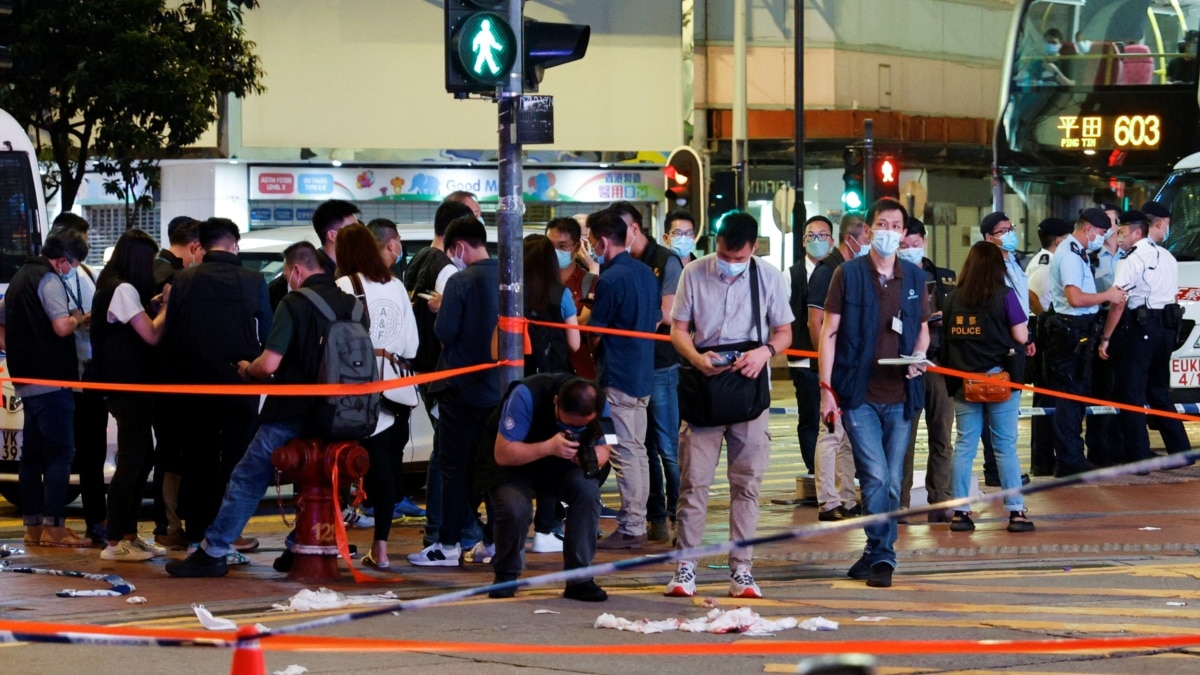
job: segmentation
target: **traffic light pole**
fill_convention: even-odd
[[[873,119],[865,119],[864,124],[864,193],[863,206],[865,210],[873,203],[875,192],[874,161],[875,155],[873,134],[874,124]]]
[[[794,7],[794,159],[795,171],[793,185],[795,192],[792,229],[792,249],[793,263],[798,263],[804,258],[805,252],[803,237],[803,230],[807,217],[804,195],[804,106],[804,4],[803,0],[795,0]]]
[[[524,359],[524,330],[504,330],[504,321],[524,317],[523,296],[523,258],[522,223],[525,209],[522,192],[522,147],[517,138],[517,116],[523,91],[523,2],[514,2],[510,5],[507,19],[517,37],[515,48],[517,59],[506,85],[499,89],[498,110],[498,172],[499,202],[498,206],[499,280],[499,305],[501,324],[498,342],[498,357],[511,363],[522,363]],[[501,391],[506,391],[511,383],[523,378],[524,368],[516,365],[501,367]]]

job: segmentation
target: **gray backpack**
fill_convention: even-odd
[[[366,328],[360,323],[363,313],[363,305],[356,299],[353,311],[348,319],[338,319],[327,302],[310,288],[303,288],[298,291],[306,297],[329,322],[320,344],[321,352],[318,371],[318,384],[364,384],[378,380],[378,368],[372,341]],[[324,397],[320,410],[319,423],[326,436],[332,440],[358,440],[369,436],[375,431],[380,411],[380,394],[335,395]]]

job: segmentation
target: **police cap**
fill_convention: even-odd
[[[1148,216],[1159,218],[1170,218],[1171,216],[1170,210],[1164,205],[1157,201],[1151,200],[1144,203],[1140,210]]]
[[[1147,214],[1140,210],[1129,210],[1120,214],[1118,219],[1120,224],[1140,223],[1147,224],[1148,220]]]
[[[1089,208],[1080,210],[1079,219],[1088,223],[1097,229],[1106,230],[1110,228],[1112,224],[1108,215],[1102,210],[1098,208]]]
[[[1038,231],[1052,236],[1063,236],[1071,233],[1073,228],[1071,224],[1062,219],[1051,217],[1043,220],[1038,226]]]

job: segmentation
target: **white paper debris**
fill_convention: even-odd
[[[148,602],[146,597],[139,596],[132,596],[126,599],[127,604],[144,604]]]
[[[1170,601],[1166,603],[1167,606],[1178,607],[1186,606],[1187,604],[1186,602],[1176,601]]]
[[[380,594],[356,596],[349,596],[323,587],[315,591],[304,589],[292,596],[287,604],[275,604],[271,607],[277,611],[315,611],[340,608],[350,606],[376,604],[389,604],[399,599],[394,592],[390,591]]]
[[[822,617],[816,617],[801,622],[798,627],[805,630],[812,631],[836,631],[839,627],[839,623],[828,620]]]
[[[302,666],[293,664],[288,666],[285,670],[279,671],[274,671],[273,675],[302,675],[309,672],[308,669]]]
[[[857,622],[879,622],[884,621],[889,619],[889,617],[881,616],[861,616],[856,619]]]
[[[1149,526],[1145,526],[1147,527],[1142,527],[1138,529],[1141,531],[1159,531],[1162,529],[1161,528]]]
[[[211,630],[233,630],[237,628],[236,623],[230,620],[216,617],[202,605],[193,603],[192,607],[198,619],[205,628]]]
[[[600,615],[594,623],[594,628],[605,628],[646,634],[650,634],[676,630],[697,633],[742,633],[747,635],[764,636],[780,631],[796,628],[799,624],[795,618],[787,617],[777,620],[764,619],[750,608],[744,607],[734,610],[711,609],[705,616],[687,620],[673,618],[655,621],[643,618],[635,621],[617,617],[607,613]],[[833,628],[822,628],[822,630],[836,630],[838,624],[817,618],[825,624],[832,624]]]
[[[546,609],[539,609],[532,612],[536,615],[543,614],[561,614],[560,612],[552,610]]]

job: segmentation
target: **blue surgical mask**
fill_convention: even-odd
[[[900,259],[916,265],[921,266],[924,258],[924,247],[919,248],[912,248],[900,249],[897,253]]]
[[[1001,249],[1007,252],[1012,252],[1016,250],[1018,243],[1018,234],[1014,231],[1009,231],[1000,237],[1000,245]]]
[[[570,267],[574,258],[572,252],[568,251],[556,250],[555,252],[560,269],[564,269]]]
[[[878,255],[884,258],[890,257],[896,253],[899,247],[902,237],[902,233],[893,230],[875,229],[873,235],[871,245]]]
[[[1102,235],[1098,234],[1090,237],[1086,247],[1088,252],[1096,252],[1102,247],[1104,239]]]
[[[852,237],[848,237],[848,241],[853,242],[853,246],[858,248],[854,252],[854,258],[865,256],[870,248],[866,245],[860,244],[856,239]]]
[[[744,273],[748,266],[748,262],[738,263],[730,263],[717,257],[717,263],[718,269],[721,275],[727,278],[734,278],[739,276]]]
[[[831,242],[826,239],[815,239],[804,244],[807,254],[816,260],[820,260],[827,256],[831,247]]]
[[[695,242],[693,237],[678,236],[671,239],[670,248],[673,252],[682,258],[685,258],[691,254],[695,246]]]
[[[1054,56],[1060,54],[1061,45],[1058,43],[1044,43],[1044,49],[1046,54]]]

